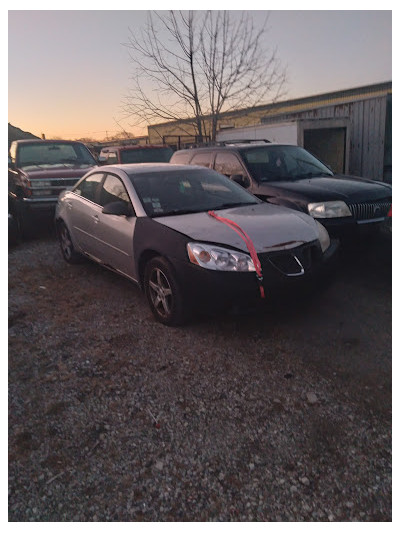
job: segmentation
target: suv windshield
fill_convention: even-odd
[[[19,147],[18,154],[18,160],[17,165],[21,168],[25,168],[31,166],[39,166],[44,167],[57,165],[61,165],[85,167],[91,167],[96,165],[96,161],[86,147],[79,143],[47,142],[39,143],[24,144]]]
[[[333,174],[327,167],[303,148],[294,145],[276,146],[267,146],[247,148],[241,148],[239,151],[252,177],[256,180],[261,182],[268,181],[283,181],[304,179],[322,176],[332,176]]]
[[[140,175],[133,175],[129,176],[148,216],[153,217],[208,211],[261,203],[258,199],[234,182],[212,170],[206,169],[194,169],[190,169],[158,172],[151,172]]]
[[[131,149],[121,150],[120,155],[121,159],[121,163],[140,163],[163,162],[169,162],[170,159],[173,153],[172,149],[168,147],[161,148],[157,148],[137,148]]]

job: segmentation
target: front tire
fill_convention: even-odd
[[[58,226],[58,236],[61,250],[63,257],[65,261],[71,264],[76,264],[82,262],[83,258],[81,254],[75,250],[69,231],[67,227],[64,222],[60,222]]]
[[[147,263],[144,274],[144,289],[151,311],[157,320],[167,326],[177,326],[182,325],[189,319],[189,307],[185,305],[183,296],[172,267],[168,261],[162,257],[155,257]]]
[[[15,217],[18,230],[18,235],[21,240],[32,238],[34,234],[34,221],[32,217],[22,205],[17,204],[13,213]]]

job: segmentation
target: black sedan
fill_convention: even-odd
[[[327,228],[332,237],[357,237],[375,230],[386,223],[391,213],[392,189],[389,184],[353,176],[334,174],[329,168],[307,151],[299,146],[269,143],[261,144],[229,144],[224,145],[176,151],[172,157],[170,163],[200,164],[214,169],[235,181],[264,201],[300,210],[312,216]]]

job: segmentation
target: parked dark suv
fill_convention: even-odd
[[[142,163],[167,162],[168,163],[174,151],[167,145],[117,145],[113,146],[104,147],[99,154],[99,164],[119,164]]]
[[[244,187],[264,201],[289,207],[311,215],[324,225],[332,236],[341,237],[358,235],[361,230],[375,228],[386,223],[391,215],[392,189],[388,184],[356,177],[335,174],[325,165],[300,146],[268,143],[246,143],[242,142],[209,147],[180,150],[173,154],[170,163],[200,165],[213,169],[227,176]]]
[[[59,193],[64,190],[70,188],[91,168],[97,165],[96,161],[88,149],[83,143],[74,141],[30,139],[13,141],[9,150],[8,178],[9,214],[15,222],[19,235],[28,235],[39,218],[49,220],[52,224]]]

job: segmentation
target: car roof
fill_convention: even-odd
[[[46,143],[52,144],[56,143],[71,144],[79,143],[80,144],[85,144],[80,141],[69,140],[55,139],[54,140],[50,139],[19,139],[14,142],[18,142],[19,144]]]
[[[197,147],[189,148],[178,150],[174,153],[181,153],[188,152],[186,153],[199,152],[215,151],[226,150],[235,150],[239,148],[258,149],[268,147],[274,147],[297,146],[283,143],[275,143],[271,142],[264,144],[237,143],[232,142],[232,144],[217,145],[204,147]]]
[[[101,151],[108,152],[106,151],[115,150],[136,149],[140,149],[159,148],[168,148],[168,145],[154,145],[149,144],[145,145],[117,145],[107,146],[101,149]]]
[[[192,165],[185,165],[166,163],[131,163],[129,164],[121,164],[105,165],[100,167],[101,172],[105,171],[120,170],[124,171],[128,175],[135,175],[154,172],[174,172],[178,170],[183,170],[192,171],[201,169],[204,170],[211,170],[206,168],[202,166]],[[99,171],[99,167],[95,170]]]

